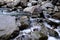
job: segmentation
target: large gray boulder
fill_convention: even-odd
[[[0,15],[0,40],[6,40],[8,39],[15,30],[18,30],[17,25],[15,23],[15,17],[8,16],[4,15],[6,16],[3,15]],[[3,38],[4,38],[5,39],[3,39]]]

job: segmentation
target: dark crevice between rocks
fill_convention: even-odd
[[[19,35],[19,30],[16,30],[16,32],[15,30],[7,40],[9,40],[13,39]]]
[[[54,29],[58,27],[56,26],[58,26],[60,25],[56,23],[49,21],[51,22],[46,22],[52,27],[53,25]]]
[[[23,30],[28,28],[29,25],[23,24],[25,25],[18,26],[19,28],[19,30]]]

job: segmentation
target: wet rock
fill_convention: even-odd
[[[13,39],[17,36],[19,35],[19,30],[15,30],[8,39],[8,40]]]
[[[47,11],[49,15],[50,13],[52,16],[54,9],[52,8],[47,7]]]
[[[55,6],[54,11],[57,12],[59,11],[57,6]]]
[[[35,31],[28,34],[24,34],[26,35],[23,34],[18,36],[18,38],[17,36],[15,40],[18,40],[16,39],[21,40],[45,40],[43,39],[47,40],[49,38],[47,36],[43,34],[38,32],[39,31]]]
[[[38,39],[41,40],[47,40],[48,38],[48,36],[41,34],[44,35],[40,38]]]
[[[7,11],[12,11],[10,12],[15,11],[18,9],[16,8],[12,8]]]
[[[56,12],[53,16],[53,18],[60,19],[60,12]]]
[[[27,16],[24,16],[20,17],[21,28],[20,26],[21,31],[23,29],[29,28],[28,27],[29,23],[28,20],[29,20]]]
[[[52,0],[52,4],[55,5],[57,5],[55,4],[59,1],[57,0]]]
[[[52,29],[49,29],[49,35],[54,37],[58,37],[59,35],[57,32]]]
[[[19,0],[24,4],[22,5],[27,6],[27,2],[30,2],[27,0],[23,1],[25,0]]]
[[[28,16],[22,16],[21,18],[20,16],[20,21],[23,25],[23,21],[25,24],[28,24],[28,20],[29,20]]]
[[[0,7],[1,7],[7,4],[8,3],[3,2],[0,2]]]
[[[5,15],[0,15],[0,20],[1,18],[0,23],[0,40],[7,40],[15,30],[19,30],[16,24],[15,23],[15,17],[13,17]]]
[[[52,28],[53,26],[53,29],[57,28],[58,25],[59,27],[60,23],[60,20],[55,19],[51,18],[49,18],[46,20],[47,22]],[[48,20],[49,21],[47,21],[47,20]]]
[[[33,32],[31,33],[32,37],[32,40],[34,37],[34,40],[47,40],[48,38],[48,36],[43,34],[44,33],[40,33],[37,31]]]
[[[28,24],[21,24],[20,28],[19,26],[20,30],[24,30],[24,29],[28,28]]]
[[[60,35],[55,31],[54,30],[42,25],[41,31],[40,32],[46,35],[49,34],[50,36],[57,37]]]
[[[46,27],[42,24],[41,23],[41,28],[40,32],[44,34],[45,35],[49,34],[48,33],[48,31],[47,27]]]

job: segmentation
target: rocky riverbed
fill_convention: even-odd
[[[46,0],[48,1],[43,0],[45,1],[40,0],[42,1],[34,1],[26,2],[28,1],[24,2],[23,0],[22,1],[20,0],[16,1],[18,0],[12,1],[13,0],[8,1],[6,0],[2,0],[4,1],[0,1],[1,5],[0,3],[0,40],[60,40],[60,1],[59,0],[57,1],[55,0],[54,2],[52,1]],[[27,6],[26,4],[27,2]]]

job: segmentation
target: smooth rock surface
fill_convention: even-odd
[[[13,17],[5,15],[0,15],[0,37],[8,39],[8,38],[15,30],[19,30],[18,29],[15,23],[15,17]],[[7,36],[8,36],[8,37],[7,38]]]

